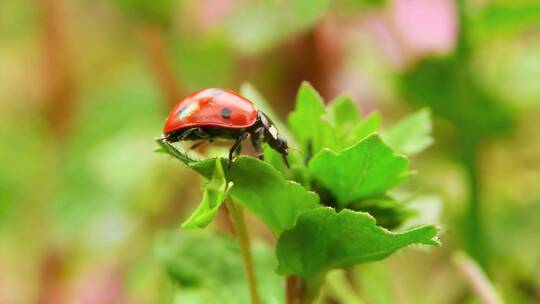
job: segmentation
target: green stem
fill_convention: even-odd
[[[326,285],[331,289],[331,294],[339,303],[348,304],[363,304],[364,302],[360,297],[354,290],[347,279],[343,270],[335,271],[328,274],[326,278]]]
[[[472,135],[471,136],[465,135],[461,141],[460,158],[466,173],[469,196],[469,202],[464,219],[464,223],[463,238],[465,242],[465,247],[468,253],[487,271],[489,260],[489,253],[486,244],[487,239],[484,232],[481,213],[480,196],[480,188],[481,184],[478,167],[478,161],[479,149],[481,145],[480,139],[476,136]],[[457,0],[457,5],[460,27],[460,32],[456,49],[456,55],[465,74],[466,81],[470,81],[469,70],[471,66],[470,51],[470,47],[468,35],[468,19],[466,15],[467,4],[468,0]]]
[[[254,263],[253,261],[249,236],[247,230],[244,214],[242,207],[235,203],[230,199],[226,201],[226,205],[229,212],[229,215],[235,229],[236,235],[241,251],[248,282],[250,292],[251,302],[253,304],[259,304],[259,299],[256,280]]]
[[[478,155],[478,149],[477,144],[471,143],[467,143],[462,151],[461,160],[464,166],[468,181],[469,199],[468,208],[465,217],[465,227],[464,235],[466,244],[466,248],[470,255],[485,269],[487,269],[488,263],[488,250],[486,250],[486,238],[483,227],[482,221],[480,199],[480,183],[478,171],[478,163],[477,159]]]

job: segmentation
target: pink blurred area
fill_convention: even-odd
[[[442,54],[449,53],[454,47],[458,31],[458,23],[456,9],[454,1],[450,0],[394,0],[388,8],[380,17],[383,26],[386,30],[386,38],[393,41],[380,44],[390,56],[393,61],[400,66],[407,65],[413,62],[418,58],[432,54]]]
[[[333,49],[333,54],[343,54],[342,60],[344,64],[336,64],[337,68],[332,73],[329,96],[334,96],[344,91],[349,92],[360,101],[361,106],[368,112],[375,107],[382,100],[389,99],[387,86],[381,84],[386,81],[383,71],[403,70],[411,66],[423,57],[443,55],[451,53],[455,46],[459,27],[456,6],[453,0],[392,0],[384,8],[365,13],[359,18],[345,19],[331,17],[332,22],[319,22],[318,30],[326,34],[326,41],[321,44]],[[331,58],[342,58],[338,55]],[[327,26],[335,23],[335,26]]]

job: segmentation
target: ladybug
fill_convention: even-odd
[[[229,168],[232,163],[233,154],[238,151],[243,141],[249,136],[250,140],[260,159],[262,159],[261,143],[268,143],[270,147],[281,154],[285,163],[289,167],[287,156],[289,151],[286,139],[280,135],[277,129],[267,115],[257,109],[255,105],[247,99],[230,90],[215,88],[208,88],[194,93],[181,100],[171,111],[166,121],[163,131],[163,139],[170,143],[189,140],[207,140],[211,142],[217,139],[235,140],[229,151],[228,160]]]

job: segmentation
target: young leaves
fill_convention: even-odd
[[[225,170],[225,174],[227,181],[235,183],[230,192],[234,200],[242,205],[255,214],[277,235],[282,232],[285,228],[292,226],[296,221],[297,217],[305,211],[313,209],[317,207],[319,198],[314,192],[307,191],[298,183],[286,180],[283,177],[277,170],[270,165],[255,158],[240,156],[233,163],[230,169]],[[194,163],[190,166],[208,179],[212,174],[212,164],[214,159]],[[222,158],[222,165],[226,166],[226,161]]]
[[[321,280],[326,272],[332,269],[348,267],[357,264],[380,260],[390,255],[399,249],[414,244],[438,245],[436,237],[437,229],[430,225],[418,227],[401,233],[393,233],[376,225],[375,219],[367,213],[357,212],[345,209],[338,213],[330,208],[318,208],[311,211],[306,212],[300,216],[296,225],[291,229],[284,232],[279,239],[276,252],[279,264],[278,273],[285,275],[292,275],[299,276],[310,282]]]
[[[326,147],[335,147],[337,141],[335,131],[333,127],[325,117],[326,113],[326,109],[322,99],[313,87],[305,81],[300,88],[297,97],[295,111],[291,113],[288,120],[291,128],[305,153],[316,153]]]
[[[355,144],[360,140],[372,133],[377,132],[380,126],[380,115],[376,112],[372,113],[363,119],[360,118],[360,112],[353,99],[344,95],[338,97],[325,107],[324,103],[321,97],[313,87],[305,81],[300,88],[297,97],[295,110],[289,117],[289,124],[305,155],[309,158],[323,149],[327,148],[337,151],[347,148]]]
[[[429,110],[423,109],[402,119],[395,124],[388,130],[382,134],[384,141],[398,152],[410,155],[420,152],[433,143],[433,140],[431,136],[431,130],[432,130],[430,114]]]
[[[182,224],[182,228],[205,228],[215,217],[219,208],[227,197],[229,191],[233,185],[232,181],[227,184],[221,162],[216,159],[211,179],[204,187],[202,200],[199,206],[191,216]]]
[[[372,197],[383,193],[391,187],[400,182],[409,175],[407,159],[397,155],[387,146],[381,140],[378,135],[371,135],[349,148],[339,153],[335,153],[330,150],[324,150],[314,156],[308,165],[309,173],[316,185],[321,186],[335,197],[338,206],[343,207],[362,199]]]

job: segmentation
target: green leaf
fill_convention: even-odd
[[[337,141],[335,131],[333,127],[326,118],[326,110],[322,98],[310,84],[304,82],[298,92],[295,109],[290,115],[288,120],[291,128],[297,139],[300,143],[305,153],[316,153],[324,148],[335,147]]]
[[[285,180],[282,174],[270,165],[252,157],[241,156],[235,159],[231,167],[224,170],[226,180],[234,184],[230,192],[233,199],[254,213],[277,235],[296,222],[297,217],[303,212],[317,207],[319,199],[316,193],[308,191],[296,182]],[[198,172],[206,178],[210,179],[213,174],[215,159],[209,159],[197,162],[188,158],[166,141],[157,140],[162,151],[178,159]],[[221,166],[228,166],[226,159],[221,159]]]
[[[410,155],[419,153],[433,143],[433,139],[431,136],[432,125],[431,124],[430,111],[427,109],[423,109],[404,118],[399,121],[381,135],[386,143],[398,152]]]
[[[199,206],[191,216],[182,224],[182,228],[205,228],[215,217],[219,208],[227,197],[229,191],[233,185],[232,181],[227,184],[221,162],[216,159],[214,168],[211,180],[204,187],[202,200]]]
[[[362,139],[373,133],[377,132],[379,130],[381,123],[381,117],[379,112],[373,112],[359,122],[359,123],[346,139],[348,146],[355,144]]]
[[[196,161],[192,159],[185,154],[181,152],[172,145],[168,143],[164,140],[160,138],[158,138],[155,140],[159,146],[155,151],[155,152],[168,154],[184,163],[186,165],[188,165],[195,162]]]
[[[371,135],[349,148],[339,153],[326,149],[315,155],[308,165],[310,176],[316,185],[323,188],[332,193],[338,206],[342,207],[365,198],[373,197],[381,194],[409,176],[408,165],[408,160],[401,156],[396,155],[392,149],[385,145],[377,135]]]
[[[350,134],[360,122],[360,113],[355,103],[351,97],[345,96],[339,96],[331,102],[328,106],[328,112],[331,120],[336,128],[337,133],[339,138],[347,138]]]
[[[307,191],[298,183],[286,180],[277,170],[270,165],[255,158],[250,157],[240,156],[233,163],[230,169],[225,169],[225,174],[228,181],[234,183],[234,187],[231,189],[230,194],[235,201],[241,204],[256,215],[277,235],[281,233],[286,228],[294,225],[298,216],[304,212],[318,207],[318,196],[313,192]],[[213,159],[191,164],[191,167],[207,178],[211,175]],[[227,165],[226,160],[222,159],[223,165]]]
[[[216,233],[192,231],[180,231],[182,232],[164,234],[158,239],[157,253],[170,278],[176,282],[180,287],[176,297],[176,303],[215,303],[223,304],[250,303],[249,290],[239,246],[232,240]],[[255,243],[252,249],[254,261],[256,265],[256,274],[259,294],[264,303],[280,303],[284,297],[282,285],[282,280],[274,271],[277,263],[271,248],[260,243]]]
[[[315,285],[323,279],[326,272],[332,269],[349,267],[357,264],[380,260],[390,255],[399,249],[414,244],[438,245],[438,241],[436,237],[437,229],[432,225],[423,226],[400,233],[393,233],[376,225],[375,219],[367,213],[357,212],[345,209],[337,214],[334,209],[322,207],[302,214],[293,228],[284,232],[279,238],[276,251],[279,264],[278,273],[285,275],[292,275],[299,276]]]

